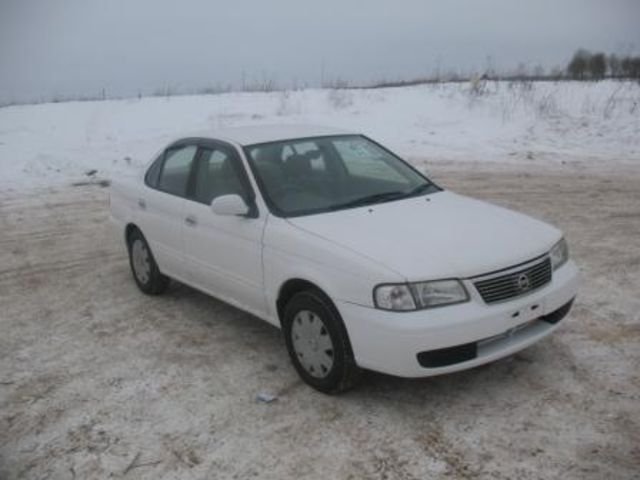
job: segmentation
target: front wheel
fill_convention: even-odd
[[[151,295],[157,295],[163,293],[166,289],[169,283],[169,278],[161,273],[146,240],[140,231],[136,230],[131,233],[128,242],[129,257],[131,269],[135,282],[143,293]]]
[[[312,387],[324,393],[339,393],[352,388],[358,380],[360,371],[355,362],[346,329],[338,312],[328,297],[318,290],[308,290],[295,295],[286,305],[283,320],[283,329],[286,345],[293,364],[301,378]]]

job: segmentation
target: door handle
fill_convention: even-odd
[[[190,215],[185,218],[185,221],[186,225],[193,227],[197,225],[197,219],[193,216]]]
[[[146,203],[144,199],[138,199],[138,204],[141,209],[146,209]]]

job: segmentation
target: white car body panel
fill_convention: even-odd
[[[209,206],[199,203],[185,200],[184,215],[196,221],[195,225],[184,224],[183,229],[185,270],[183,278],[188,283],[196,285],[217,297],[235,300],[235,303],[244,309],[261,316],[268,315],[263,285],[262,250],[262,236],[266,221],[264,216],[250,221],[241,217],[215,215]]]
[[[376,279],[384,278],[400,282],[405,281],[400,275],[384,266],[367,258],[348,248],[306,232],[294,226],[287,220],[271,216],[265,231],[264,249],[265,289],[270,304],[275,305],[280,288],[288,279],[302,279],[315,284],[332,298],[363,305],[372,306],[372,291],[377,283]]]
[[[118,179],[112,185],[110,202],[112,219],[120,242],[124,244],[126,225],[136,225],[144,234],[162,273],[251,313],[279,327],[277,300],[284,283],[297,278],[314,284],[332,299],[346,326],[358,366],[396,375],[411,377],[434,375],[476,366],[518,351],[552,332],[558,325],[538,323],[498,341],[482,343],[477,359],[442,368],[423,368],[415,358],[419,352],[492,338],[560,308],[575,297],[578,287],[578,270],[571,260],[553,273],[552,281],[541,289],[513,300],[491,305],[485,304],[469,278],[518,264],[547,253],[562,236],[558,229],[530,217],[447,191],[368,206],[292,218],[281,218],[269,212],[241,146],[284,139],[348,133],[328,128],[279,126],[232,129],[208,137],[228,142],[236,149],[256,196],[257,218],[218,216],[206,205],[155,190],[144,184],[144,171],[138,177]],[[373,291],[377,284],[460,278],[471,296],[467,303],[409,312],[390,312],[374,308]],[[195,225],[184,223],[188,216],[196,220]]]
[[[111,204],[112,218],[125,224],[133,224],[137,226],[144,232],[152,250],[155,259],[161,270],[171,277],[180,278],[184,277],[184,251],[182,234],[184,199],[147,188],[144,184],[142,178],[127,178],[122,181],[116,181],[112,186],[110,200]],[[120,239],[124,239],[124,230],[119,233]]]
[[[406,377],[417,377],[454,372],[486,363],[519,351],[554,331],[560,324],[547,324],[541,321],[533,324],[531,330],[514,335],[501,345],[488,346],[475,360],[441,368],[424,369],[416,361],[416,353],[490,338],[504,333],[517,326],[556,310],[574,298],[578,287],[578,272],[574,263],[570,261],[555,272],[552,282],[540,290],[514,300],[487,306],[475,291],[470,302],[452,306],[411,312],[388,312],[339,301],[339,308],[348,325],[356,362],[363,367],[389,374]],[[513,316],[518,311],[518,317]]]
[[[529,260],[546,252],[561,238],[561,233],[555,228],[521,214],[447,191],[430,195],[318,215],[313,215],[290,219],[294,225],[358,252],[370,258],[383,259],[386,265],[402,274],[408,281],[416,281],[447,278],[466,278]],[[392,241],[389,232],[394,232]]]

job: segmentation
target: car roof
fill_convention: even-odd
[[[205,136],[216,139],[231,141],[243,146],[291,139],[324,136],[357,134],[357,133],[330,127],[296,124],[298,125],[262,125],[235,127],[229,127],[217,129]]]

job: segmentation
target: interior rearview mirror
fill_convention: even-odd
[[[224,216],[243,216],[249,214],[249,207],[239,194],[229,194],[228,195],[224,195],[214,198],[211,204],[211,208],[214,213]]]

